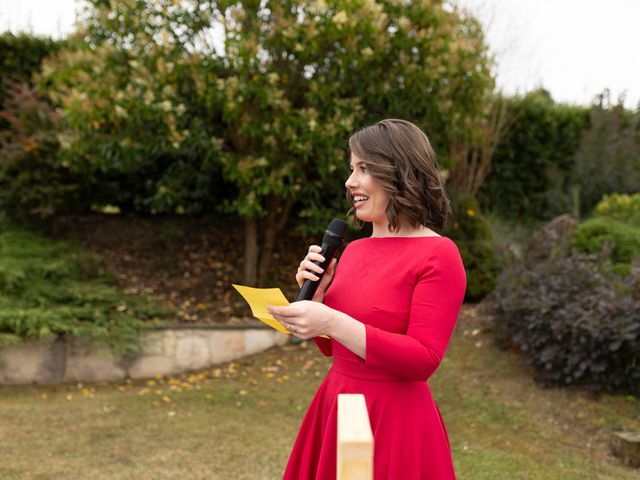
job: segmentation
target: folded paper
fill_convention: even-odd
[[[233,287],[239,292],[249,305],[254,316],[261,321],[273,328],[283,333],[291,334],[286,328],[268,312],[267,305],[278,306],[288,306],[289,302],[279,288],[256,288],[232,284]],[[330,338],[323,335],[321,337]]]
[[[267,311],[267,305],[282,306],[286,306],[290,304],[282,292],[279,288],[256,288],[232,284],[232,285],[243,297],[249,305],[254,316],[271,327],[283,333],[290,333],[286,328]]]

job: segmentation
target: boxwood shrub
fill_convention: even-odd
[[[608,217],[595,217],[580,224],[575,231],[571,244],[579,251],[585,253],[596,253],[604,247],[605,243],[609,245],[610,258],[613,263],[613,268],[620,273],[625,275],[629,273],[631,261],[636,258],[640,259],[640,227],[626,224]]]
[[[596,215],[611,218],[627,224],[634,225],[640,227],[640,192],[632,195],[626,194],[619,194],[605,195],[597,205],[595,209]]]

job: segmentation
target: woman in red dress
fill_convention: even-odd
[[[428,380],[442,361],[463,300],[466,283],[464,268],[457,248],[451,240],[438,234],[445,224],[450,208],[434,152],[426,135],[414,125],[402,120],[384,120],[357,132],[349,139],[351,174],[345,183],[348,201],[354,206],[357,223],[372,222],[372,236],[348,243],[337,267],[335,259],[329,266],[312,301],[296,302],[286,307],[270,307],[271,313],[295,335],[303,339],[313,338],[324,355],[333,357],[333,364],[309,406],[294,445],[284,476],[285,480],[336,479],[337,399],[339,393],[362,393],[365,398],[374,438],[374,480],[452,480],[455,476],[446,429],[429,387]],[[322,259],[320,246],[312,244],[295,277],[300,286],[305,279],[318,280],[323,270],[312,262]],[[317,338],[324,334],[331,338]]]

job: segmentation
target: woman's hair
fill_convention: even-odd
[[[361,129],[350,137],[348,143],[350,151],[363,161],[373,177],[379,182],[390,197],[386,211],[390,232],[400,229],[400,217],[405,218],[414,229],[422,225],[440,232],[444,227],[451,210],[450,204],[439,169],[436,155],[425,133],[412,123],[397,119],[386,119]],[[353,200],[347,189],[347,200],[353,206]],[[355,217],[356,224],[360,229],[364,223]]]

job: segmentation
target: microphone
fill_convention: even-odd
[[[314,262],[326,271],[326,270],[341,244],[344,243],[348,226],[347,223],[334,217],[324,233],[321,249],[322,247],[321,255],[325,258],[324,262]],[[313,281],[306,278],[301,289],[295,300],[295,301],[308,300],[312,299],[320,283],[322,277],[321,275],[318,281]]]

